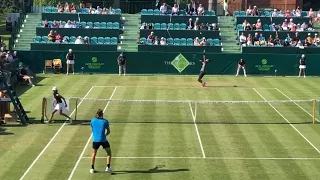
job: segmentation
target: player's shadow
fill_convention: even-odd
[[[168,173],[181,172],[185,172],[190,170],[188,169],[170,169],[162,168],[161,166],[157,166],[153,168],[148,170],[129,170],[117,171],[113,171],[112,175],[130,174],[137,174],[135,173],[139,174],[160,173]]]
[[[14,135],[14,133],[8,132],[7,133],[6,129],[0,126],[0,135]]]

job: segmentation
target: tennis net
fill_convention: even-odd
[[[93,118],[97,109],[105,109],[105,118],[114,123],[177,123],[186,124],[190,123],[207,124],[289,124],[287,123],[297,124],[314,123],[318,121],[316,117],[317,100],[287,100],[265,101],[181,101],[159,100],[130,100],[78,98],[67,98],[69,111],[66,113],[72,116],[73,122],[82,123],[87,123]],[[55,105],[51,99],[43,98],[48,103],[44,108],[43,112],[49,117]],[[58,115],[54,117],[54,121],[65,121],[65,117]]]

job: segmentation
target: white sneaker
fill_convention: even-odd
[[[235,75],[237,78],[238,75],[239,74]]]
[[[90,173],[95,173],[94,169],[90,169]]]
[[[73,76],[75,74],[73,71]]]
[[[69,73],[66,73],[66,75],[69,75]]]
[[[243,76],[247,77],[247,75],[245,75]]]
[[[123,75],[126,76],[126,74]]]
[[[306,76],[303,77],[306,78]]]
[[[113,173],[112,172],[111,168],[109,168],[107,167],[105,171],[109,173]]]

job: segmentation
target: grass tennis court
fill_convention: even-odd
[[[12,126],[0,126],[0,179],[74,179],[78,180],[107,178],[112,179],[265,179],[317,179],[320,174],[318,168],[320,164],[320,131],[319,124],[312,124],[313,105],[311,101],[292,103],[262,103],[263,101],[320,99],[319,78],[284,78],[250,77],[246,78],[229,76],[216,77],[212,76],[205,77],[208,87],[202,89],[196,81],[197,76],[128,76],[124,77],[101,75],[39,75],[37,86],[30,89],[20,88],[21,100],[30,117],[36,122],[41,118],[41,102],[43,97],[51,97],[51,86],[57,86],[61,94],[66,97],[92,98],[122,100],[161,100],[159,103],[149,102],[124,102],[79,100],[77,111],[72,113],[76,105],[74,101],[70,101],[70,112],[73,117],[77,116],[78,122],[90,120],[98,108],[105,109],[105,115],[110,121],[111,133],[108,137],[112,150],[112,168],[115,174],[111,175],[103,172],[105,168],[105,154],[100,150],[95,167],[98,173],[90,174],[91,135],[89,123],[69,125],[59,121],[52,125],[40,124],[32,124],[26,127]],[[199,101],[261,101],[261,103],[240,103],[198,104],[185,102],[186,100]],[[161,101],[171,101],[169,104]],[[64,120],[60,116],[57,120]],[[317,104],[317,117],[319,112]],[[183,101],[179,103],[172,101]]]

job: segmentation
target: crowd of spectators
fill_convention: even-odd
[[[273,35],[269,35],[268,39],[265,38],[261,32],[260,35],[257,31],[254,36],[253,38],[250,33],[246,37],[243,32],[242,32],[239,38],[240,44],[242,46],[265,46],[272,47],[276,46],[293,47],[301,47],[299,48],[316,46],[320,45],[320,39],[317,33],[313,35],[315,36],[313,38],[309,32],[308,35],[305,39],[301,39],[299,33],[300,32],[296,32],[294,37],[291,37],[289,33],[283,42],[282,42],[277,34],[273,37]]]
[[[68,43],[70,42],[70,38],[68,36],[64,36],[62,39],[62,36],[56,31],[50,30],[49,34],[48,35],[48,41],[55,42],[68,42]],[[88,44],[90,43],[89,38],[90,37],[85,36],[83,39],[80,35],[79,38],[78,36],[74,43],[77,44]]]
[[[68,20],[65,24],[60,20],[58,23],[56,20],[52,21],[52,24],[48,24],[50,23],[46,20],[44,20],[43,23],[43,27],[50,28],[80,28],[80,24],[78,24],[75,20],[73,21]]]
[[[184,10],[185,14],[188,15],[194,15],[203,16],[205,12],[205,8],[201,5],[203,4],[199,4],[197,8],[197,6],[195,2],[193,2],[188,4]],[[178,15],[180,10],[180,8],[179,4],[174,4],[172,8],[171,7],[171,12],[168,10],[170,9],[166,3],[163,3],[159,9],[161,14],[167,14],[171,13],[171,15]]]
[[[158,37],[154,35],[154,32],[152,32],[148,35],[147,40],[150,44],[157,45],[167,45],[166,39],[163,37],[162,37],[159,39]],[[195,39],[194,37],[193,44],[195,46],[208,46],[209,44],[204,36],[202,39],[199,39],[197,36]],[[143,42],[140,42],[140,44],[143,44]]]
[[[307,31],[312,31],[314,30],[314,26],[312,20],[311,21],[310,19],[308,23],[304,22],[302,24],[298,23],[297,24],[293,22],[293,21],[292,17],[288,22],[288,19],[284,19],[284,22],[281,24],[277,25],[274,23],[273,23],[269,26],[268,24],[268,30],[273,31],[289,31],[293,32],[298,31],[298,32]],[[242,26],[244,31],[249,31],[254,30],[252,31],[261,30],[266,30],[264,29],[260,19],[258,19],[256,23],[251,25],[247,20],[244,20],[244,23],[243,21]]]
[[[77,13],[77,8],[75,4],[73,2],[70,4],[67,2],[64,3],[64,5],[59,1],[57,5],[57,12],[60,13]],[[110,6],[108,10],[105,8],[100,8],[98,5],[97,8],[93,8],[91,5],[89,8],[89,14],[115,14],[115,12],[113,8],[111,7]],[[79,8],[86,8],[85,5],[85,3],[81,2],[79,6]]]

